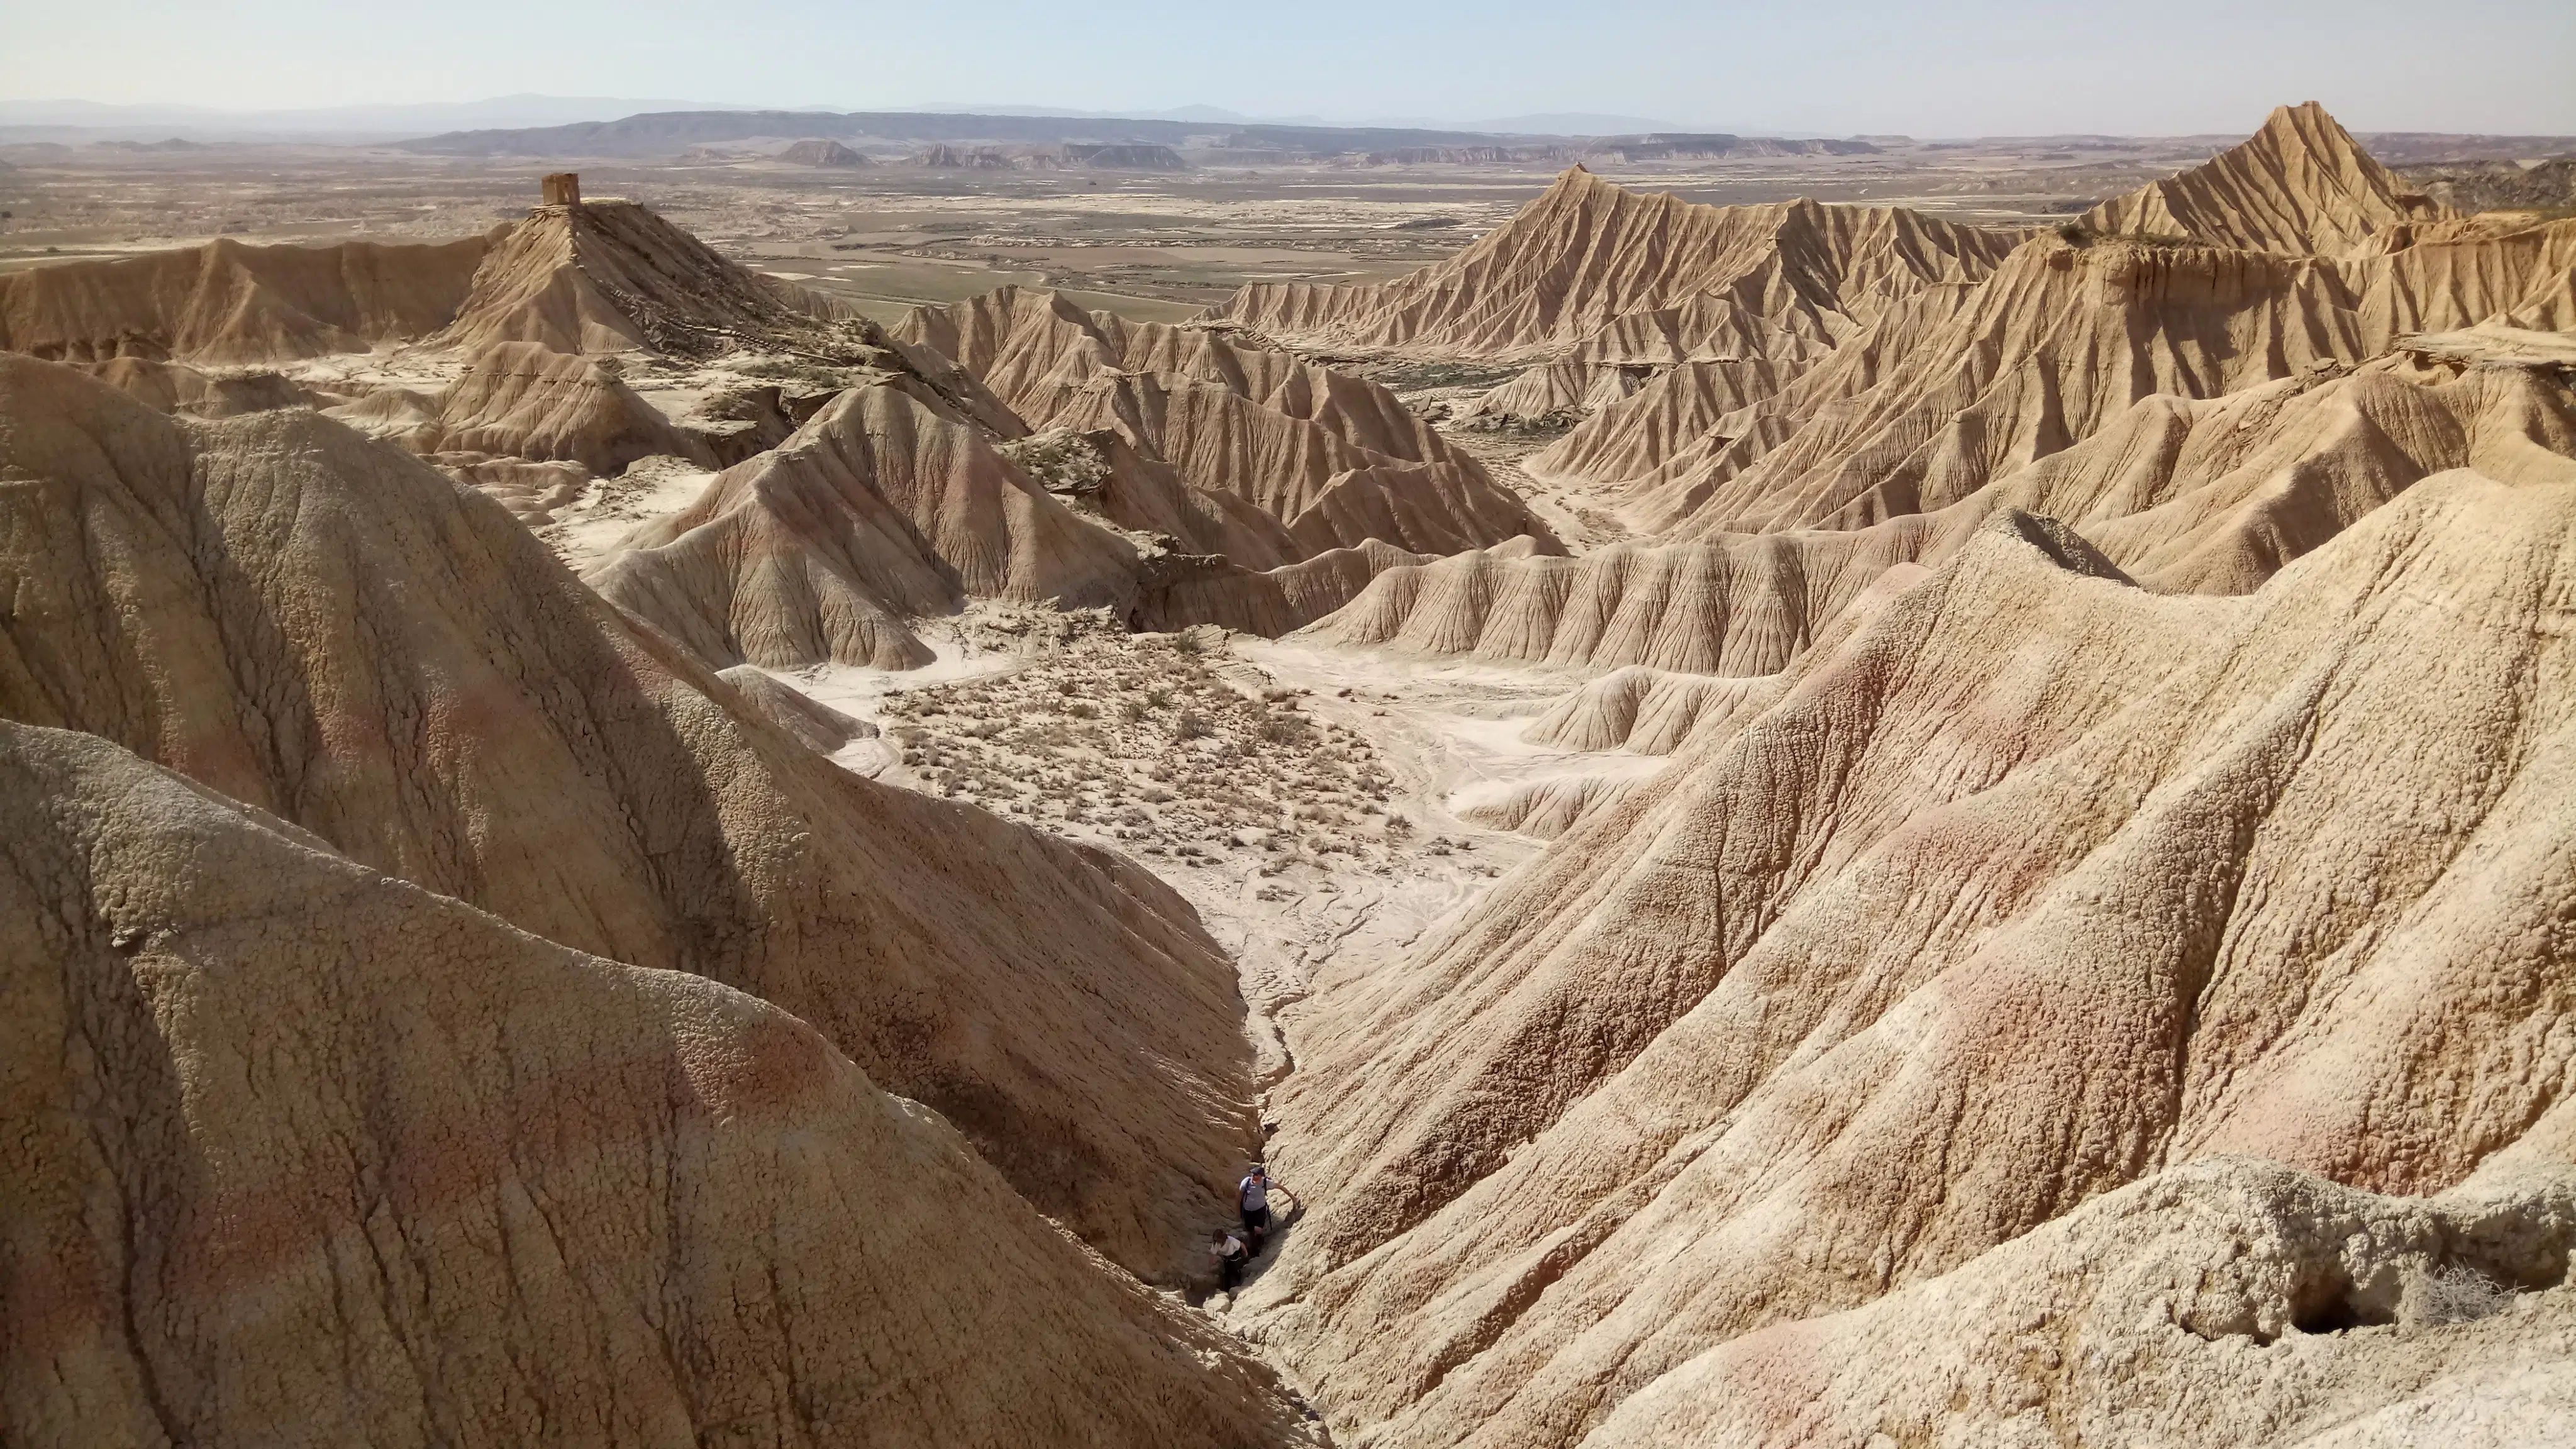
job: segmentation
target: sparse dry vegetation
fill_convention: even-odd
[[[1220,659],[1195,635],[1120,637],[1088,631],[1044,642],[1032,662],[1011,673],[908,691],[888,698],[883,708],[904,767],[923,788],[1043,826],[1080,826],[1129,850],[1202,868],[1233,857],[1268,874],[1333,854],[1375,864],[1414,827],[1385,813],[1391,777],[1369,742],[1348,728],[1314,718],[1295,691],[1251,684],[1249,666]]]

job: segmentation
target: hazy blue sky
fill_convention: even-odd
[[[1477,6],[1401,0],[1286,0],[1255,7],[1120,0],[833,2],[814,0],[0,0],[0,99],[72,98],[266,108],[474,99],[519,91],[859,109],[955,100],[1122,110],[1205,102],[1245,112],[1470,119],[1535,112],[1619,112],[1693,123],[1834,133],[2243,132],[2277,102],[2319,99],[2351,128],[2576,133],[2576,0],[2172,0],[2121,4],[1972,0],[1935,4],[1672,3],[1668,0],[1490,0]]]

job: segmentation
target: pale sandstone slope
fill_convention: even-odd
[[[792,666],[827,661],[909,669],[931,658],[905,621],[955,612],[969,596],[1123,608],[1135,593],[1136,553],[1128,542],[1078,516],[1031,481],[975,422],[908,378],[889,375],[843,391],[780,446],[723,472],[687,509],[648,525],[588,577],[602,594],[717,665]]]
[[[225,417],[282,407],[318,404],[328,400],[274,370],[208,370],[186,364],[126,356],[83,365],[87,371],[159,411],[199,417]]]
[[[716,460],[707,443],[684,432],[625,384],[615,359],[558,352],[533,342],[500,342],[475,351],[464,374],[437,396],[435,418],[390,431],[394,439],[414,452],[499,455],[534,462],[575,461],[595,475],[615,475],[638,458],[667,453],[707,467]],[[366,430],[369,419],[363,401],[358,408],[336,410],[336,414]]]
[[[2029,242],[1984,285],[1957,296],[1925,298],[1752,409],[1633,485],[1631,515],[1642,528],[1681,535],[1810,527],[1852,528],[1957,502],[2002,474],[2084,440],[2141,399],[2160,393],[2205,399],[2330,363],[2355,364],[2387,351],[2410,333],[2468,327],[2563,283],[2576,261],[2576,222],[2422,246],[2344,264],[2196,247],[2072,246],[2053,236]]]
[[[2576,1231],[2576,1171],[2563,1169],[2421,1199],[2380,1198],[2257,1160],[2213,1158],[2108,1195],[1943,1277],[1844,1314],[1762,1330],[1710,1351],[1635,1395],[1583,1442],[1592,1449],[1722,1443],[1754,1449],[1862,1449],[1873,1442],[2020,1449],[2213,1443],[2393,1448],[2508,1449],[2562,1441],[2576,1400],[2576,1289],[2507,1293],[2561,1280]]]
[[[0,348],[53,360],[88,362],[123,357],[216,364],[276,362],[343,352],[363,352],[380,343],[417,337],[441,328],[464,302],[491,241],[481,237],[440,244],[341,243],[327,246],[252,246],[224,238],[200,247],[112,261],[91,261],[28,269],[0,277]]]
[[[124,357],[216,364],[286,361],[419,341],[475,349],[494,342],[535,342],[559,352],[647,349],[697,356],[740,344],[828,346],[842,309],[800,287],[747,270],[636,202],[606,200],[533,208],[529,217],[474,238],[435,244],[342,243],[323,247],[251,246],[230,240],[122,260],[30,269],[0,278],[0,348],[58,361],[89,362]]]
[[[1201,1320],[1103,1263],[1034,1212],[935,1114],[883,1092],[814,1029],[776,1007],[704,979],[585,956],[331,852],[309,834],[156,769],[97,737],[0,722],[0,1086],[9,1195],[0,1210],[1,1417],[22,1446],[457,1444],[1276,1445],[1303,1440],[1297,1414],[1266,1368]]]
[[[1349,1428],[1376,1423],[1372,1444],[1575,1444],[1636,1391],[1737,1335],[1920,1284],[2126,1183],[2202,1156],[2257,1155],[2377,1193],[2449,1189],[2543,1123],[2542,1153],[2568,1150],[2550,1114],[2576,1090],[2565,862],[2576,846],[2576,665],[2560,623],[2576,593],[2576,484],[2502,484],[2460,471],[2422,482],[2242,599],[2160,598],[2135,589],[2063,526],[2011,513],[1832,649],[1807,656],[1776,707],[1695,739],[1662,774],[1580,825],[1401,969],[1325,977],[1304,1009],[1272,1156],[1318,1204],[1250,1301],[1256,1324]],[[2235,1442],[2221,1424],[2177,1432],[2177,1442]]]
[[[1804,370],[1802,364],[1759,357],[1744,360],[1678,362],[1623,397],[1586,398],[1593,412],[1558,441],[1522,460],[1524,470],[1541,479],[1573,478],[1616,486],[1649,476],[1682,450],[1727,429],[1747,408],[1779,391]]]
[[[2079,224],[2100,233],[2179,237],[2232,248],[2300,255],[2338,255],[2401,227],[2460,220],[2462,213],[2429,199],[2375,160],[2316,102],[2276,108],[2253,137],[2198,167],[2105,202],[2084,215]]]
[[[1504,559],[1489,551],[1387,569],[1339,611],[1311,626],[1312,636],[1348,645],[1594,668],[1635,665],[1689,673],[1762,676],[1783,667],[1891,568],[1946,559],[1993,513],[2011,507],[2067,521],[2122,570],[2157,592],[2244,593],[2425,476],[2463,466],[2513,481],[2576,478],[2576,397],[2550,366],[2401,353],[2350,370],[2331,364],[2205,401],[2160,394],[2145,398],[2087,437],[1933,512],[1906,513],[1866,528],[1710,535],[1701,541],[1615,545],[1577,559]]]
[[[1479,396],[1466,415],[1477,423],[1535,423],[1543,426],[1563,417],[1584,415],[1631,397],[1651,382],[1652,369],[1641,366],[1603,366],[1571,361],[1536,365]]]
[[[1009,1179],[1121,1264],[1167,1281],[1204,1271],[1194,1239],[1253,1143],[1234,973],[1180,900],[1141,871],[967,809],[861,781],[729,703],[734,693],[657,634],[631,626],[497,506],[399,451],[300,409],[211,423],[166,419],[68,367],[0,356],[0,598],[0,716],[97,734],[312,832],[357,861],[462,900],[561,944],[642,966],[682,969],[756,993],[813,1024],[886,1087],[941,1109]]]
[[[956,359],[1038,430],[1065,428],[1085,435],[1111,459],[1113,484],[1099,499],[1104,514],[1126,528],[1177,526],[1183,546],[1263,569],[1372,539],[1404,549],[1447,553],[1548,531],[1520,501],[1381,386],[1202,328],[1139,323],[1079,308],[1055,293],[1003,288],[950,306],[916,308],[894,330],[896,337]],[[1172,481],[1122,463],[1120,448],[1170,466]],[[1277,529],[1236,518],[1235,502],[1248,503]]]
[[[431,341],[472,350],[497,342],[533,342],[566,353],[644,349],[694,357],[733,348],[803,341],[817,346],[841,310],[812,292],[741,267],[641,204],[614,199],[535,207],[528,218],[497,234],[474,276],[472,289]]]
[[[1747,338],[1753,320],[1826,348],[1895,300],[1932,284],[1975,281],[2008,252],[2013,239],[1900,209],[1839,206],[1805,201],[1721,208],[1621,188],[1574,167],[1506,224],[1454,256],[1382,285],[1342,286],[1301,283],[1249,285],[1207,316],[1299,343],[1485,357],[1531,357],[1573,353],[1607,328],[1636,327],[1633,342],[1678,346],[1686,356],[1724,355],[1700,349],[1712,337]],[[1659,360],[1649,357],[1589,348],[1583,354],[1595,361]]]
[[[1996,474],[2084,438],[2120,409],[2155,392],[2205,399],[2325,361],[2358,363],[2415,334],[2497,322],[2543,330],[2576,324],[2576,224],[2528,222],[2384,226],[2367,247],[2329,258],[2191,238],[2149,245],[2077,230],[2031,238],[1979,285],[1925,285],[1899,301],[1795,379],[1724,409],[1683,413],[1637,400],[1612,408],[1535,464],[1540,476],[1621,488],[1632,524],[1644,532],[1855,526],[1957,500]],[[2315,176],[2374,165],[2328,119],[2325,131],[2278,124],[2239,150],[2267,164],[2211,163],[2282,215],[2346,218],[2358,235],[2377,212],[2317,185]],[[2172,184],[2204,185],[2197,171]]]
[[[1411,462],[1343,442],[1330,429],[1265,407],[1228,387],[1172,374],[1110,373],[1097,376],[1058,414],[1060,424],[1083,432],[1111,432],[1140,451],[1164,460],[1196,492],[1234,494],[1283,526],[1298,558],[1373,540],[1418,551],[1451,552],[1529,535],[1555,551],[1554,537],[1517,496],[1493,482],[1473,458],[1458,452],[1429,463]]]

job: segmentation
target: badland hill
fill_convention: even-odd
[[[1699,205],[1574,170],[1457,254],[1377,284],[1258,283],[1189,322],[1145,322],[1028,285],[873,319],[559,174],[525,217],[454,242],[202,247],[0,276],[0,1032],[8,1033],[0,1415],[29,1444],[520,1442],[1502,1446],[2548,1443],[2576,1413],[2576,655],[2576,222],[2430,200],[2308,104],[2198,166],[2022,232],[1876,204]],[[1256,1160],[1295,1188],[1239,1285],[1208,1254]],[[821,140],[760,162],[802,176],[858,154]],[[1143,143],[1043,165],[1149,168]]]

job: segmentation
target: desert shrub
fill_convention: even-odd
[[[2414,1274],[2407,1297],[2409,1316],[2417,1325],[2428,1326],[2476,1321],[2503,1311],[2511,1305],[2514,1291],[2465,1264],[2454,1264],[2438,1269]]]

